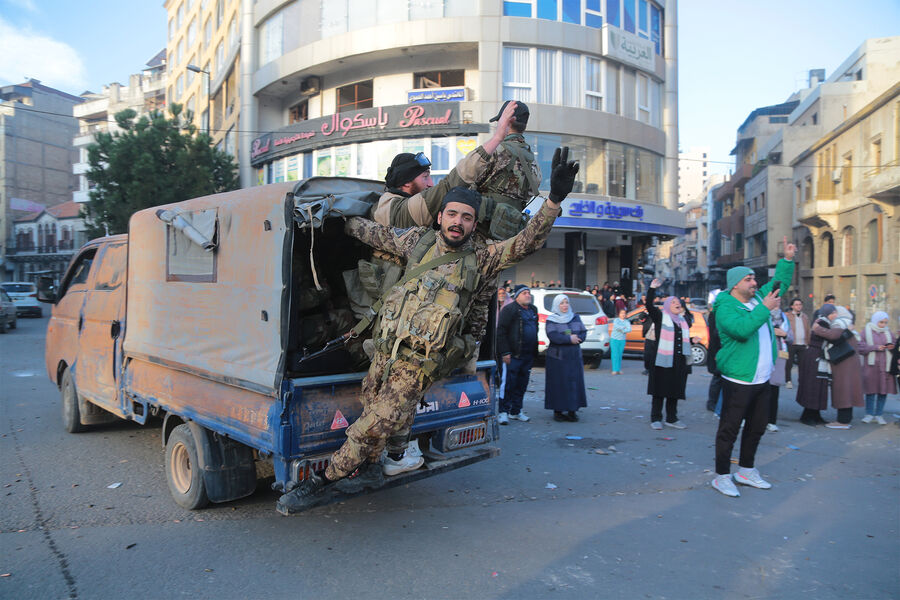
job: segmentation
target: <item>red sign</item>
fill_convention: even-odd
[[[341,429],[345,428],[349,426],[349,424],[345,417],[342,414],[340,410],[337,410],[334,417],[331,427],[331,430]]]
[[[465,392],[462,392],[460,398],[458,405],[459,408],[465,408],[470,406],[471,404]]]

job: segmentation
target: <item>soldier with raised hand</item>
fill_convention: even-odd
[[[333,455],[326,470],[314,474],[279,499],[276,507],[283,515],[298,512],[324,502],[329,485],[348,493],[381,486],[384,476],[379,458],[390,437],[412,425],[416,407],[433,382],[460,366],[475,346],[473,337],[462,332],[473,303],[484,293],[493,294],[494,280],[504,270],[542,247],[560,210],[560,203],[571,192],[579,164],[568,160],[568,148],[561,148],[554,153],[550,195],[523,231],[506,241],[474,244],[473,238],[482,197],[473,190],[456,186],[445,196],[437,220],[439,233],[428,226],[399,230],[356,217],[348,219],[345,232],[375,248],[407,259],[406,279],[392,288],[379,312],[373,336],[376,352],[362,386],[363,413],[347,430],[347,440]],[[403,449],[387,447],[389,461],[399,462]]]

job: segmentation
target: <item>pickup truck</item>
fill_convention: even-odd
[[[46,279],[39,283],[39,300],[52,304],[45,355],[48,377],[60,388],[63,424],[72,434],[118,418],[161,427],[168,487],[177,504],[190,510],[247,496],[256,491],[259,475],[273,477],[272,489],[283,493],[326,465],[332,452],[345,440],[345,429],[362,413],[358,395],[367,364],[365,353],[340,345],[333,353],[320,351],[354,324],[345,279],[372,250],[343,233],[343,219],[326,210],[313,219],[310,207],[347,200],[363,214],[383,189],[383,183],[359,179],[313,178],[296,183],[280,183],[208,196],[137,212],[131,217],[128,234],[110,236],[90,241],[75,254],[57,289]],[[419,409],[411,433],[426,459],[423,468],[386,478],[385,487],[396,486],[498,455],[492,340],[484,340],[475,372],[455,373],[432,386]]]

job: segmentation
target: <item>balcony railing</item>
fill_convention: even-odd
[[[6,255],[42,254],[54,254],[64,252],[72,252],[75,248],[73,240],[62,240],[53,245],[46,245],[40,246],[34,245],[12,246],[6,246]]]

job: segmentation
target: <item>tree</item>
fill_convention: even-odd
[[[90,199],[82,209],[89,237],[127,232],[130,215],[142,209],[239,188],[236,164],[231,156],[213,147],[209,136],[198,132],[190,122],[190,114],[182,115],[182,105],[172,104],[170,108],[171,119],[157,110],[135,120],[137,113],[130,108],[116,114],[115,119],[121,131],[98,134],[95,143],[88,147],[89,169],[86,176],[94,186],[89,193]]]

